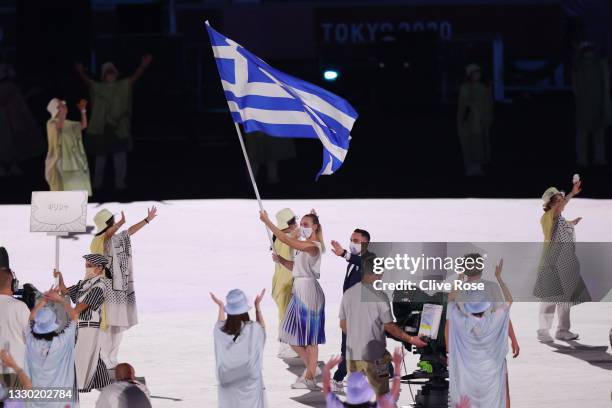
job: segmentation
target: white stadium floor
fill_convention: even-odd
[[[119,358],[136,366],[138,376],[144,376],[153,395],[153,407],[216,407],[216,392],[212,330],[217,311],[207,295],[211,291],[223,296],[232,288],[242,288],[252,298],[262,287],[269,289],[263,307],[268,325],[264,373],[269,407],[324,407],[322,395],[289,389],[294,377],[286,363],[276,357],[277,311],[270,294],[273,267],[263,226],[259,220],[256,201],[249,200],[194,200],[190,201],[111,203],[103,205],[115,213],[125,210],[128,226],[144,218],[147,206],[158,204],[158,218],[133,237],[135,275],[140,323],[125,335]],[[374,241],[541,241],[539,200],[496,199],[461,199],[365,200],[300,200],[263,202],[271,215],[286,205],[301,215],[316,207],[324,228],[326,243],[335,238],[346,245],[354,227],[369,229]],[[511,398],[513,407],[554,408],[609,407],[612,384],[612,356],[609,349],[608,333],[612,324],[612,302],[583,304],[572,309],[573,329],[581,335],[579,342],[544,345],[536,342],[537,303],[517,303],[513,304],[512,319],[521,347],[520,357],[509,361]],[[0,244],[9,250],[12,266],[22,284],[29,282],[44,290],[51,286],[54,250],[53,239],[42,233],[29,233],[29,206],[0,206]],[[322,260],[321,283],[326,295],[327,343],[320,348],[320,360],[325,361],[341,349],[337,315],[346,263],[328,251]],[[584,217],[577,229],[578,241],[612,241],[612,200],[574,199],[566,210],[567,218]],[[67,283],[76,282],[84,273],[82,255],[88,252],[91,236],[82,234],[61,241],[61,267]],[[96,391],[82,397],[82,407],[95,407]],[[410,406],[412,400],[408,387],[403,386],[400,406]],[[88,212],[89,225],[100,206],[91,203]],[[407,358],[408,370],[414,370],[417,359],[412,355]]]

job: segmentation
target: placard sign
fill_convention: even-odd
[[[82,232],[86,232],[86,223],[88,196],[87,191],[38,191],[32,193],[30,227],[30,232],[51,232],[55,233]]]

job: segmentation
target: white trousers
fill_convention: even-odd
[[[100,330],[101,336],[101,356],[108,369],[114,369],[118,364],[118,354],[123,335],[125,328],[111,326],[106,330]]]
[[[539,312],[539,329],[543,331],[549,331],[552,327],[555,311],[556,309],[558,320],[557,331],[569,331],[571,322],[570,321],[570,311],[572,304],[568,303],[541,302]]]

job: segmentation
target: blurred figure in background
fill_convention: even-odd
[[[118,80],[119,73],[113,62],[107,62],[102,65],[101,72],[101,82],[95,81],[88,77],[82,63],[76,63],[76,69],[90,91],[92,106],[87,144],[88,153],[96,156],[94,178],[94,189],[100,189],[103,184],[107,157],[112,155],[114,164],[115,180],[114,186],[116,190],[123,190],[127,188],[126,180],[127,174],[127,153],[131,150],[133,145],[131,128],[132,106],[132,86],[142,75],[152,61],[152,56],[148,54],[142,57],[141,64],[131,77]]]
[[[216,372],[218,383],[218,407],[223,408],[263,408],[267,406],[262,372],[263,366],[263,352],[266,338],[264,318],[260,308],[260,303],[265,293],[265,288],[254,300],[256,321],[251,321],[248,312],[250,308],[246,295],[239,288],[230,291],[226,297],[226,304],[221,300],[211,293],[211,297],[218,307],[218,320],[214,329],[214,341],[216,364]]]
[[[68,108],[65,101],[55,98],[49,102],[47,109],[51,116],[47,124],[48,150],[45,162],[45,178],[51,191],[65,191],[86,190],[91,197],[92,193],[88,161],[83,144],[82,131],[88,126],[86,112],[87,101],[82,99],[77,105],[81,115],[81,122],[72,121],[67,119]]]
[[[246,135],[246,145],[252,168],[255,177],[257,177],[260,166],[265,165],[267,172],[267,176],[266,181],[271,184],[276,184],[280,182],[278,167],[279,161],[292,159],[296,157],[295,147],[293,139],[289,138],[285,138],[271,137],[266,135],[261,132],[253,132]]]
[[[121,363],[116,366],[115,373],[116,382],[107,386],[102,389],[95,406],[97,408],[151,408],[150,393],[147,386],[137,381],[134,367],[127,363]]]
[[[593,149],[593,163],[599,166],[606,165],[605,152],[605,130],[612,119],[610,97],[610,86],[608,64],[606,58],[597,55],[594,45],[588,42],[583,42],[579,47],[577,58],[575,62],[572,76],[576,108],[576,156],[577,164],[586,167],[589,163],[589,144]]]
[[[12,67],[5,63],[0,63],[0,177],[21,175],[22,171],[18,164],[22,161],[36,156],[43,152],[44,147],[42,133],[19,88],[14,82],[15,72]]]
[[[489,163],[491,159],[490,130],[493,119],[493,101],[491,88],[481,81],[481,68],[476,64],[470,64],[466,69],[466,81],[462,84],[459,94],[457,118],[459,136],[464,158],[466,176],[479,176],[484,175],[483,166]]]
[[[291,299],[293,280],[292,271],[288,269],[280,263],[275,263],[275,272],[273,277],[272,290],[272,296],[278,306],[279,316],[279,331],[282,327],[287,307]],[[286,208],[281,210],[276,214],[277,226],[284,234],[290,235],[295,232],[297,228],[296,217],[290,208]],[[293,261],[294,257],[294,250],[275,236],[274,237],[274,252],[278,255],[289,261]],[[288,344],[281,342],[278,355],[279,358],[297,358],[298,356],[291,348]]]

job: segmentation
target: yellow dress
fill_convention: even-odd
[[[81,124],[80,122],[65,120],[63,128],[59,131],[56,126],[56,119],[52,119],[47,122],[48,146],[48,150],[45,162],[45,178],[50,187],[50,191],[72,191],[83,190],[87,191],[90,197],[92,194],[89,169],[86,153],[83,146]]]
[[[272,296],[278,306],[279,316],[279,327],[282,327],[282,323],[285,315],[286,309],[292,296],[293,277],[291,271],[280,264],[276,262],[275,267],[275,271],[272,284]],[[294,258],[294,250],[276,238],[274,245],[276,254],[292,262]]]

